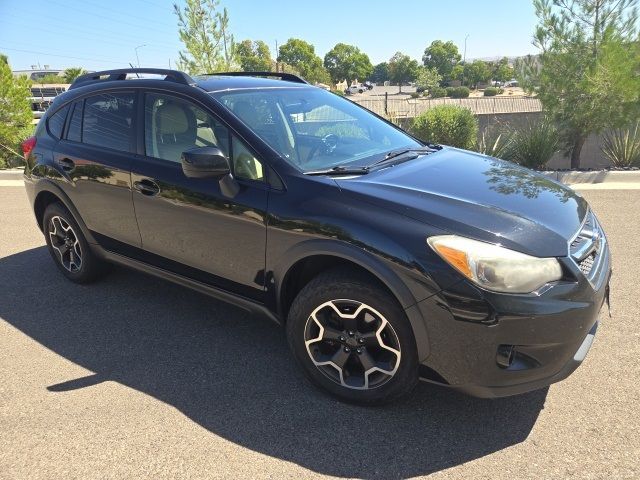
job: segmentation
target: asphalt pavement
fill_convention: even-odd
[[[48,256],[22,186],[0,186],[0,479],[185,478],[316,478],[320,477],[393,478],[421,477],[478,479],[549,478],[611,479],[640,478],[640,289],[637,282],[640,269],[640,190],[584,190],[606,231],[613,251],[612,318],[604,314],[592,349],[583,365],[570,378],[549,388],[516,397],[494,400],[479,400],[423,383],[406,401],[381,408],[363,408],[341,404],[309,386],[293,363],[281,329],[264,319],[167,282],[118,268],[102,281],[89,286],[77,286],[64,279]]]

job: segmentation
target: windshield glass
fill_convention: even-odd
[[[386,153],[405,148],[418,148],[422,146],[409,136],[387,124],[367,111],[325,90],[312,88],[276,88],[260,90],[244,90],[216,92],[212,94],[284,158],[305,172],[329,169],[339,166],[350,167],[364,166],[383,158]]]

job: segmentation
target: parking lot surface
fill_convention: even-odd
[[[612,318],[603,313],[594,345],[582,366],[566,381],[529,394],[497,400],[478,400],[422,383],[407,401],[382,408],[361,408],[340,403],[311,388],[293,364],[281,328],[233,307],[158,279],[120,269],[92,286],[79,286],[66,281],[51,262],[22,187],[0,187],[0,479],[110,478],[310,478],[314,477],[405,478],[432,475],[436,478],[640,478],[640,289],[637,278],[640,271],[640,190],[604,190],[584,191],[608,234],[613,253]]]

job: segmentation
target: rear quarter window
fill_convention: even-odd
[[[57,139],[61,138],[67,115],[70,105],[66,105],[63,107],[48,118],[47,123],[47,127],[49,134]]]
[[[69,125],[67,130],[66,139],[77,142],[81,142],[82,115],[83,105],[83,101],[81,100],[74,103],[72,112],[68,123]]]

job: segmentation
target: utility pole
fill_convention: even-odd
[[[463,62],[462,82],[462,85],[464,85],[464,68],[466,64],[466,60],[467,44],[467,39],[469,38],[469,34],[468,33],[465,37],[464,45]]]
[[[278,58],[279,54],[278,49],[278,42],[276,38],[275,43],[275,49],[276,67],[276,73],[280,72],[279,71],[279,65]]]

